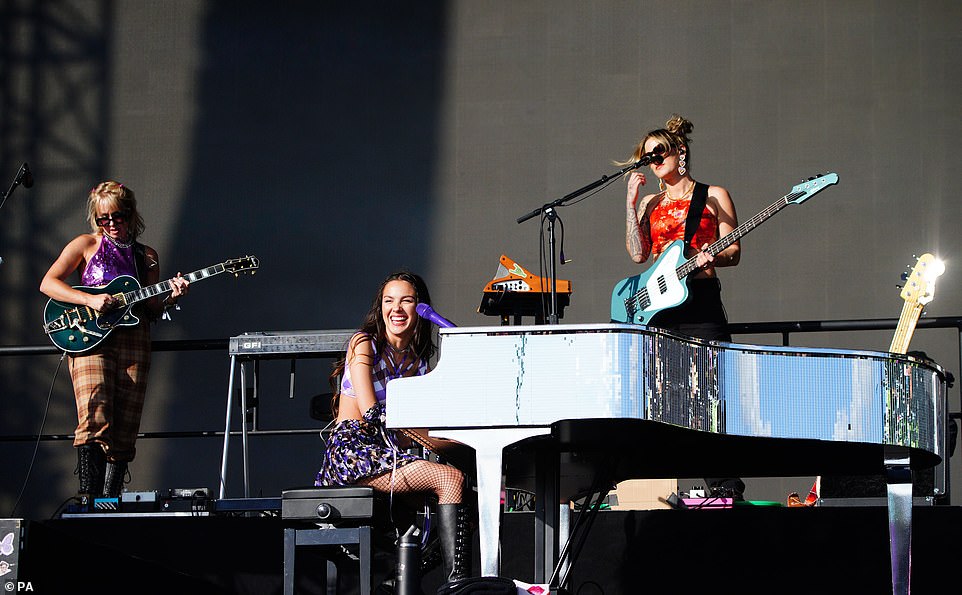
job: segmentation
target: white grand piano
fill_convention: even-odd
[[[912,495],[911,470],[938,466],[945,452],[946,374],[932,361],[892,353],[703,342],[645,326],[620,324],[573,324],[541,326],[462,327],[441,329],[438,365],[425,376],[393,380],[387,387],[387,426],[429,436],[442,452],[444,443],[473,447],[478,492],[481,574],[494,577],[499,574],[500,498],[505,462],[513,457],[535,461],[536,527],[536,582],[547,582],[557,559],[560,502],[627,478],[705,476],[783,476],[840,473],[887,474],[893,591],[908,591]]]

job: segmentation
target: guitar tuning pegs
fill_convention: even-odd
[[[908,273],[902,273],[900,276],[900,277],[903,282],[908,280]]]

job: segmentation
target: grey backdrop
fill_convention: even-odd
[[[195,286],[174,321],[156,326],[154,339],[222,339],[248,331],[348,328],[358,324],[381,277],[402,265],[425,275],[438,310],[462,326],[495,323],[475,311],[503,253],[537,274],[541,236],[537,218],[518,225],[516,217],[613,172],[643,134],[677,111],[693,121],[692,172],[697,179],[729,188],[743,221],[778,199],[806,176],[837,171],[841,182],[800,206],[791,206],[744,238],[741,265],[720,272],[732,322],[897,318],[900,312],[899,275],[925,251],[948,261],[926,316],[959,316],[959,220],[951,186],[960,167],[958,97],[962,96],[962,5],[953,1],[408,2],[374,3],[187,1],[136,2],[3,0],[0,4],[0,181],[5,189],[22,161],[29,161],[37,184],[17,190],[0,211],[0,346],[47,345],[39,324],[45,299],[36,286],[64,243],[84,229],[85,194],[96,181],[114,177],[136,190],[148,227],[143,239],[161,253],[164,278],[245,254],[258,255],[262,270],[253,278],[216,277]],[[76,421],[69,379],[56,356],[0,357],[2,460],[0,515],[25,516],[48,517],[76,490],[75,458],[68,441],[10,440],[36,433],[69,435]],[[620,180],[562,211],[566,264],[557,273],[574,286],[564,322],[607,322],[611,287],[620,278],[639,272],[624,251],[624,183]],[[183,432],[222,430],[229,362],[225,352],[156,353],[142,431]],[[129,490],[216,486],[222,442],[214,437],[141,440]],[[253,495],[277,496],[282,488],[311,483],[323,446],[314,434],[251,441]],[[286,362],[263,365],[261,427],[318,427],[307,415],[309,396],[324,391],[330,361],[301,361],[293,400],[288,395]],[[796,334],[793,344],[885,351],[892,332]],[[958,375],[958,334],[951,330],[918,330],[912,344]],[[749,479],[749,497],[784,501],[789,491],[808,491],[809,478]],[[744,342],[780,343],[780,336],[737,337]],[[230,495],[240,495],[239,466],[230,475]],[[949,409],[960,410],[957,386]]]

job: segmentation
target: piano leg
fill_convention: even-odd
[[[552,577],[555,564],[558,558],[558,533],[561,523],[561,502],[559,481],[560,471],[559,453],[552,447],[539,448],[536,454],[535,540],[534,561],[534,583],[547,583]]]
[[[912,480],[909,453],[907,449],[898,447],[885,447],[885,464],[887,479],[887,497],[889,520],[891,571],[893,594],[898,595],[910,593],[912,508]]]
[[[503,469],[503,448],[531,437],[550,434],[550,427],[515,427],[513,428],[491,428],[457,429],[430,431],[431,436],[454,440],[475,449],[477,466],[478,512],[481,571],[482,576],[499,576],[500,567],[499,548],[501,504],[500,500]]]

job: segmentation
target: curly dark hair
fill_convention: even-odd
[[[406,270],[400,270],[389,275],[381,282],[358,332],[374,339],[377,353],[383,353],[387,342],[385,327],[381,306],[385,287],[392,281],[404,281],[410,283],[414,288],[417,303],[431,304],[431,298],[427,285],[419,275]],[[436,353],[432,323],[424,318],[418,317],[411,343],[417,361],[429,361]],[[329,379],[334,394],[332,408],[336,415],[340,387],[339,382],[346,365],[346,356],[336,362]]]

